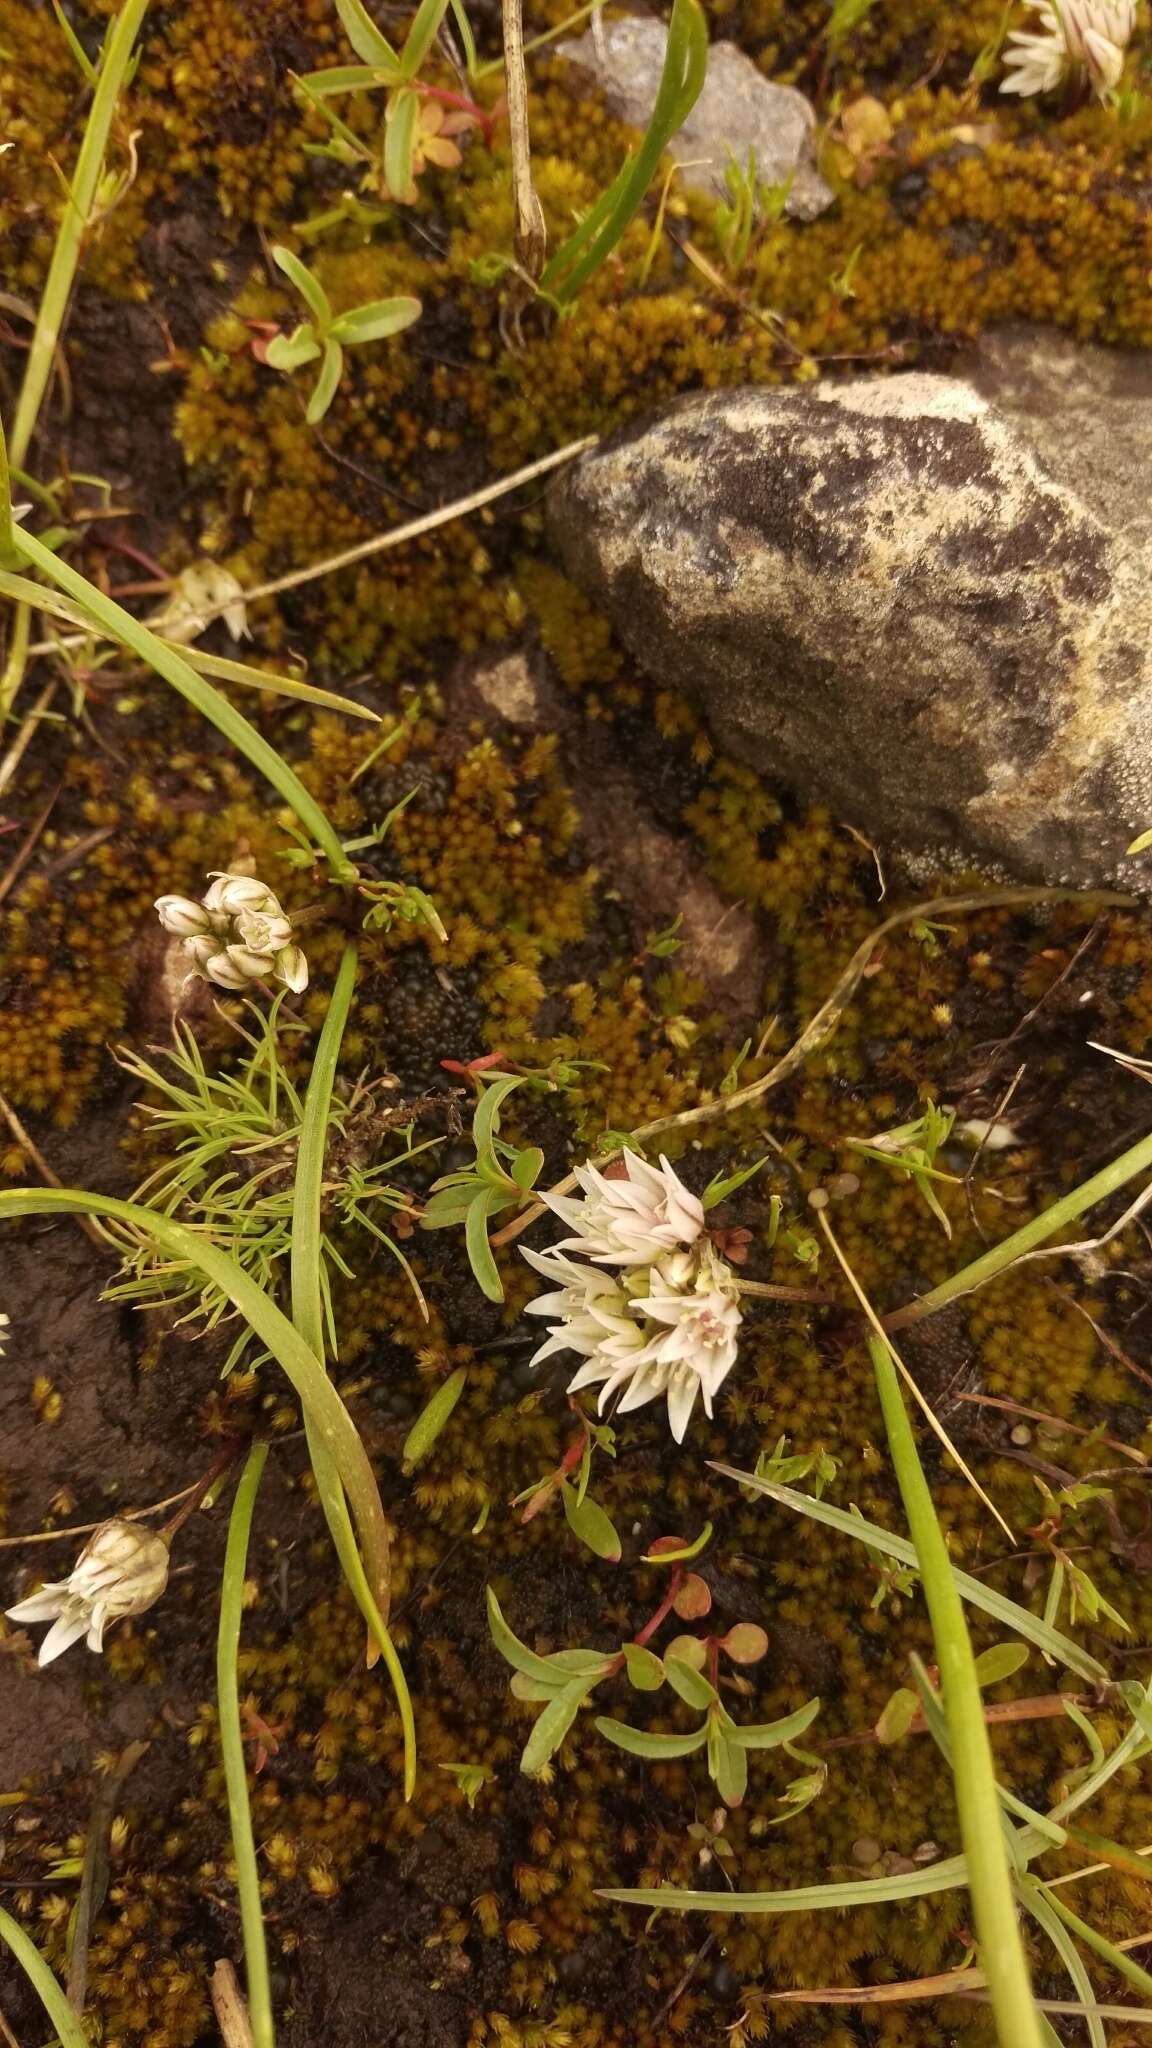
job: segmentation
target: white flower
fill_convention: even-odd
[[[19,1623],[49,1621],[53,1624],[40,1647],[38,1663],[45,1666],[84,1635],[90,1650],[101,1652],[105,1628],[113,1620],[144,1612],[162,1595],[168,1579],[169,1549],[161,1536],[130,1522],[113,1518],[95,1531],[66,1580],[48,1584],[7,1612],[8,1618]]]
[[[1136,23],[1136,0],[1029,0],[1033,11],[1039,18],[1039,25],[1031,31],[1013,31],[1009,37],[1004,63],[1010,74],[1001,82],[1000,92],[1028,96],[1055,89],[1070,73],[1085,79],[1101,100],[1119,83],[1127,47]]]
[[[532,1365],[564,1349],[575,1351],[584,1359],[568,1386],[569,1393],[599,1385],[598,1411],[618,1394],[621,1414],[660,1397],[666,1398],[670,1431],[682,1443],[697,1398],[702,1396],[705,1413],[711,1418],[715,1396],[735,1361],[741,1317],[736,1278],[707,1240],[618,1275],[568,1257],[563,1246],[542,1254],[526,1249],[523,1256],[555,1287],[528,1305],[528,1312],[554,1318],[546,1340],[533,1355]]]
[[[576,1234],[559,1241],[558,1250],[579,1252],[598,1263],[620,1266],[642,1265],[674,1249],[693,1243],[705,1225],[701,1200],[686,1188],[663,1155],[657,1169],[626,1148],[621,1155],[625,1171],[621,1178],[610,1177],[589,1164],[576,1169],[575,1178],[584,1191],[583,1199],[544,1195],[545,1202]]]
[[[228,990],[240,992],[251,982],[272,977],[299,994],[308,986],[307,958],[293,939],[293,925],[273,891],[256,877],[228,872],[215,872],[202,902],[168,894],[155,901],[163,928],[182,938],[194,971]]]

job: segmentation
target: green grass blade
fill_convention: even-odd
[[[900,1901],[965,1887],[968,1881],[966,1860],[958,1855],[915,1872],[897,1876],[765,1892],[697,1891],[673,1888],[606,1889],[597,1895],[615,1902],[681,1911],[767,1915],[843,1909]]]
[[[1065,1905],[1061,1898],[1038,1879],[1033,1879],[1034,1884],[1052,1910],[1075,1936],[1113,1970],[1144,1995],[1152,1995],[1152,1976],[1123,1950],[1117,1947]]]
[[[619,241],[642,202],[669,141],[686,119],[702,89],[707,69],[708,51],[707,25],[697,0],[675,0],[669,25],[663,70],[653,109],[642,142],[589,215],[554,254],[541,275],[540,288],[563,304],[570,302]]]
[[[69,596],[107,637],[131,650],[209,720],[268,781],[293,811],[305,831],[323,851],[336,874],[344,874],[348,864],[334,828],[289,765],[255,728],[176,651],[57,557],[37,539],[18,528],[14,530],[17,553],[50,582]]]
[[[1043,2033],[1033,1999],[1027,1963],[1020,1936],[1012,1874],[1002,1827],[994,1767],[975,1660],[952,1564],[920,1462],[891,1351],[884,1339],[870,1332],[868,1340],[892,1461],[908,1520],[931,1623],[952,1760],[953,1783],[974,1913],[980,1963],[985,1971],[1002,2048],[1043,2048]]]
[[[301,1122],[293,1203],[290,1270],[292,1315],[296,1330],[318,1360],[324,1358],[324,1330],[322,1188],[333,1089],[338,1057],[354,989],[357,960],[356,946],[348,945],[343,954],[313,1064]],[[361,1532],[366,1564],[359,1555],[336,1460],[305,1414],[308,1446],[321,1504],[347,1581],[392,1679],[403,1731],[405,1796],[411,1798],[415,1785],[416,1759],[414,1716],[408,1686],[385,1622],[391,1592],[388,1536],[382,1514]]]
[[[934,1289],[885,1319],[885,1328],[896,1330],[918,1321],[994,1279],[1022,1257],[1040,1248],[1064,1229],[1077,1222],[1088,1209],[1114,1193],[1139,1174],[1152,1171],[1152,1136],[1146,1136],[1089,1179],[1044,1210],[1040,1215]]]
[[[355,1425],[319,1360],[277,1305],[235,1261],[204,1237],[147,1208],[90,1191],[48,1188],[0,1191],[0,1221],[32,1215],[88,1214],[128,1224],[156,1244],[167,1257],[199,1269],[235,1307],[290,1380],[315,1431],[333,1458],[366,1549],[371,1550],[383,1511],[372,1468]]]
[[[244,1945],[249,2017],[253,2048],[275,2048],[266,1940],[260,1890],[260,1877],[252,1826],[241,1721],[237,1661],[240,1641],[249,1540],[254,1507],[268,1448],[258,1442],[250,1452],[237,1487],[230,1516],[221,1588],[217,1649],[217,1691],[220,1741],[224,1770]]]
[[[1070,1639],[1015,1602],[952,1566],[955,1584],[963,1599],[1031,1642],[1043,1652],[1093,1684],[1107,1684],[1110,1676],[1104,1666]],[[716,1462],[712,1468],[740,1485],[754,1490],[901,1563],[916,1568],[918,1561],[914,1545],[869,1521],[851,1515],[821,1500]]]
[[[1021,1890],[1028,1911],[1047,1935],[1063,1964],[1082,2008],[1092,2048],[1108,2048],[1107,2038],[1093,1988],[1085,1966],[1062,1920],[1036,1884],[1026,1881]],[[1010,2041],[1004,2048],[1011,2048]]]
[[[120,94],[126,81],[136,39],[147,10],[148,0],[129,0],[109,26],[99,60],[98,78],[76,161],[41,296],[36,325],[28,353],[11,436],[11,460],[22,466],[32,439],[81,257],[104,165],[107,146]]]
[[[80,2021],[71,2009],[62,1990],[49,1966],[33,1942],[6,1910],[0,1907],[0,1936],[34,1988],[50,2019],[62,2048],[89,2048],[87,2036]]]

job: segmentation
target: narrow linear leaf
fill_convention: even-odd
[[[729,1893],[675,1888],[602,1889],[597,1896],[616,1902],[672,1910],[762,1915],[834,1910],[899,1901],[966,1887],[967,1880],[966,1862],[960,1855],[915,1872],[892,1877],[764,1892]]]
[[[963,1600],[1011,1629],[1051,1657],[1094,1684],[1109,1684],[1109,1675],[1105,1667],[1078,1644],[1024,1608],[956,1568],[952,1575]],[[899,1562],[918,1570],[918,1559],[912,1543],[861,1517],[857,1518],[808,1495],[717,1462],[711,1468],[740,1485],[760,1493]]]

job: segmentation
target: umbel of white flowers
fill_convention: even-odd
[[[704,1207],[662,1156],[657,1169],[626,1148],[619,1177],[610,1177],[588,1164],[575,1170],[583,1198],[542,1197],[573,1233],[542,1254],[525,1248],[524,1257],[551,1283],[551,1291],[528,1304],[528,1312],[552,1318],[546,1340],[533,1355],[532,1364],[568,1349],[584,1359],[567,1391],[600,1384],[599,1411],[617,1393],[620,1413],[665,1396],[671,1434],[682,1443],[698,1395],[711,1418],[715,1395],[736,1360],[740,1313],[736,1276],[705,1235]]]
[[[1120,81],[1126,51],[1136,22],[1137,0],[1030,0],[1038,22],[1031,30],[1015,30],[1008,36],[1004,62],[1008,74],[1001,83],[1000,92],[1029,96],[1057,89],[1069,75],[1086,80],[1099,99],[1104,100]]]
[[[298,993],[308,986],[308,965],[302,949],[294,942],[292,923],[274,893],[257,878],[241,874],[216,872],[201,902],[175,895],[164,895],[154,903],[165,930],[182,939],[194,972],[231,991],[243,990],[250,982],[274,978]]]
[[[169,1550],[162,1536],[120,1518],[104,1522],[94,1533],[65,1581],[49,1583],[6,1612],[9,1619],[19,1623],[52,1622],[39,1650],[38,1664],[44,1667],[84,1635],[90,1651],[101,1652],[106,1627],[112,1621],[144,1612],[158,1600],[168,1582]]]

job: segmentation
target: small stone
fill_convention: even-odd
[[[730,156],[745,165],[749,148],[755,152],[757,182],[772,187],[793,179],[784,211],[802,220],[812,220],[831,204],[835,195],[816,169],[814,157],[815,116],[809,103],[799,91],[771,83],[734,43],[721,41],[710,46],[705,84],[687,120],[670,142],[665,154],[683,167],[681,183],[688,188],[720,197]],[[667,27],[654,17],[627,16],[557,46],[557,53],[585,70],[599,86],[611,111],[634,127],[645,128],[655,100],[667,41]]]
[[[863,1868],[869,1868],[879,1860],[882,1852],[881,1844],[872,1836],[862,1836],[853,1843],[851,1851],[852,1860]]]

